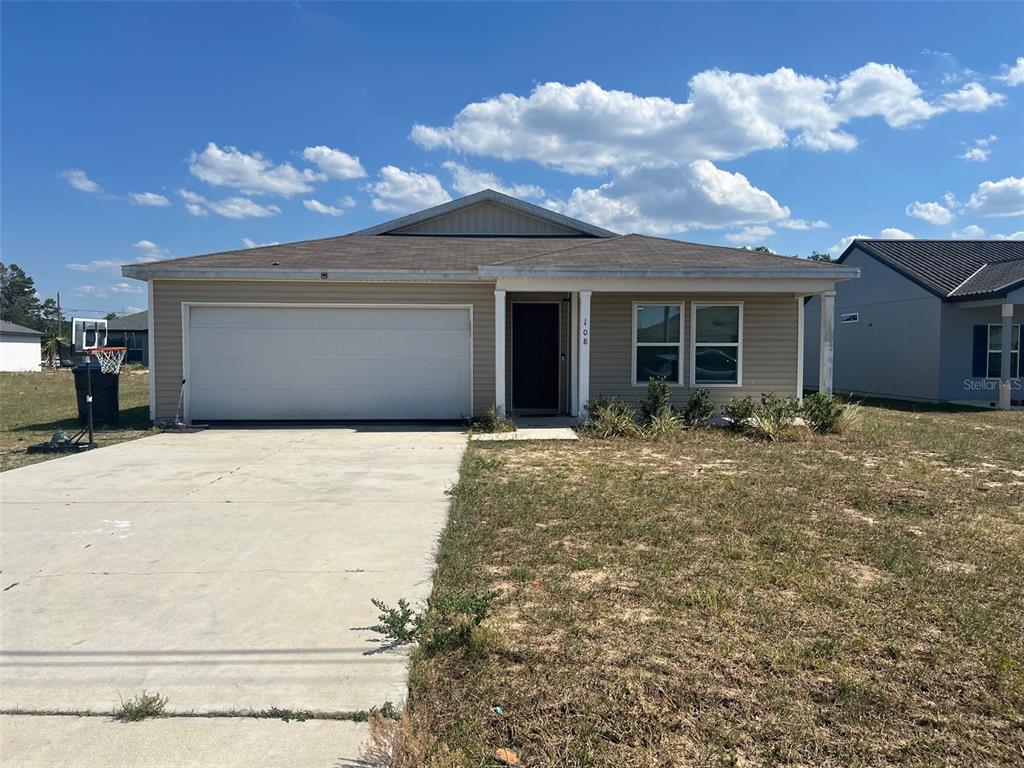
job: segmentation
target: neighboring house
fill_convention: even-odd
[[[41,332],[7,321],[0,321],[0,371],[9,372],[39,371],[41,366]]]
[[[839,284],[834,298],[836,318],[833,387],[843,393],[932,402],[962,403],[1005,408],[1022,403],[1021,325],[1024,321],[1024,241],[981,241],[869,240],[855,240],[840,257],[839,264],[860,268],[861,280]],[[817,324],[822,299],[808,301],[805,382],[812,387],[818,369]]]
[[[858,276],[855,269],[742,250],[635,235],[624,236],[488,190],[345,236],[126,266],[124,276],[149,281],[152,417],[161,420],[174,417],[182,393],[185,419],[451,419],[482,414],[493,405],[501,412],[579,414],[591,394],[640,400],[651,375],[667,377],[678,405],[692,387],[708,387],[716,400],[771,390],[793,396],[801,390],[803,296],[833,290],[837,282]]]
[[[108,320],[106,346],[122,346],[127,348],[125,363],[136,363],[148,366],[149,361],[148,346],[148,310],[115,318]]]

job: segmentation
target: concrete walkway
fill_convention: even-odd
[[[286,709],[334,712],[368,709],[405,698],[406,660],[401,653],[375,653],[374,634],[362,628],[377,622],[370,598],[423,600],[428,594],[435,541],[446,519],[448,500],[444,492],[455,480],[466,439],[460,430],[390,426],[358,428],[217,429],[195,434],[163,434],[0,474],[0,499],[3,505],[0,560],[0,709],[109,711],[120,701],[145,689],[167,695],[172,712]],[[259,749],[268,748],[281,722],[288,734],[336,732],[339,751],[359,729],[346,722],[188,719],[118,725],[97,718],[75,719],[67,730],[48,717],[15,717],[3,721],[3,765],[92,765],[87,762],[7,762],[14,746],[28,754],[45,754],[44,743],[56,731],[103,743],[119,726],[148,746],[165,737],[173,751],[175,729],[191,729],[190,748],[209,738],[207,760],[175,762],[164,752],[162,765],[229,765],[218,757],[226,732]],[[356,757],[336,750],[331,759]]]

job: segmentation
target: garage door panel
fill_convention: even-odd
[[[188,384],[190,416],[195,419],[451,419],[469,416],[471,368],[469,311],[464,308],[196,307],[191,308],[188,342]]]

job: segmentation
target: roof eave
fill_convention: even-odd
[[[564,278],[576,278],[611,279],[618,278],[641,279],[691,278],[695,279],[718,278],[731,278],[830,279],[841,281],[859,278],[860,268],[840,267],[828,267],[773,269],[700,267],[665,269],[635,269],[544,267],[525,268],[491,267],[480,267],[480,276],[486,278],[536,278],[541,279]]]
[[[248,267],[192,267],[150,264],[124,266],[121,273],[126,277],[142,280],[163,279],[230,279],[253,280],[323,280],[429,282],[475,282],[481,280],[477,270],[409,270],[405,269],[385,270],[343,269],[330,268]]]

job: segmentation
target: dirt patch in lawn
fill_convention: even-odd
[[[468,450],[439,554],[434,593],[498,591],[488,623],[498,631],[497,651],[478,659],[461,652],[413,656],[409,710],[401,728],[406,765],[491,766],[496,748],[513,749],[524,766],[747,766],[1020,765],[1024,740],[1024,501],[1017,482],[1024,463],[1024,418],[1021,414],[891,410],[867,406],[858,433],[767,445],[721,431],[693,431],[663,442],[584,439],[574,444],[479,444]]]

